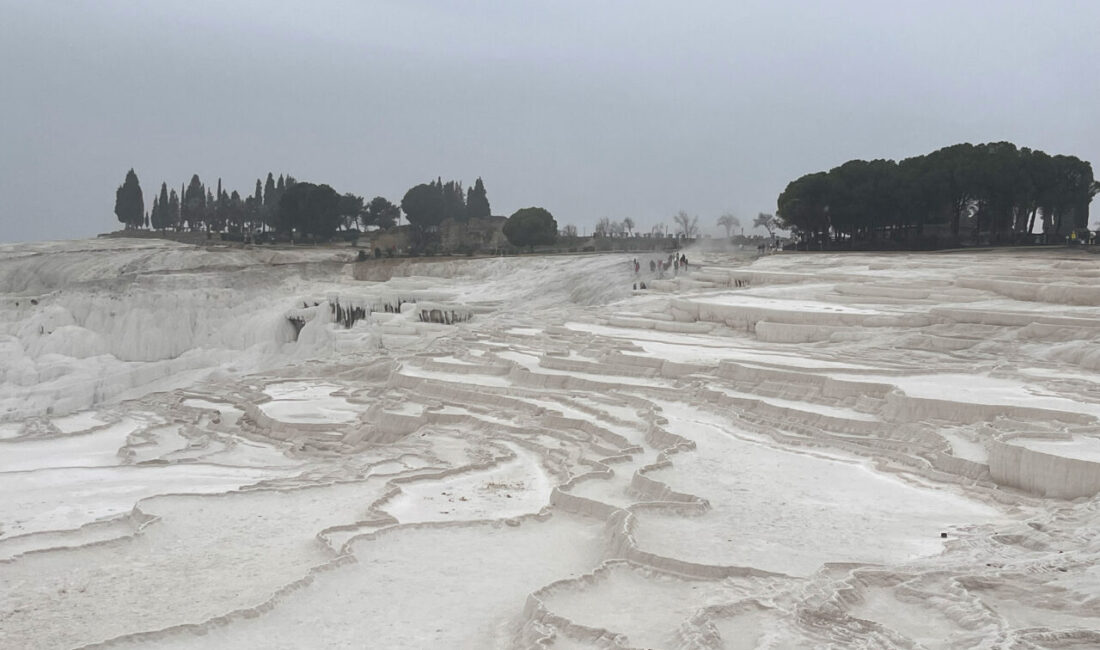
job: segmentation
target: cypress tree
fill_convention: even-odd
[[[271,172],[269,172],[264,185],[263,197],[262,202],[264,206],[272,205],[276,199],[275,195],[276,189],[275,181]],[[257,201],[260,201],[259,186],[259,179],[257,179]]]
[[[143,196],[138,179],[132,167],[126,175],[124,182],[116,191],[115,213],[119,221],[124,224],[126,228],[140,228],[143,222],[144,206]]]
[[[474,186],[469,189],[467,199],[467,203],[466,207],[469,218],[486,218],[490,216],[490,206],[482,179],[478,177]]]
[[[245,210],[249,224],[249,231],[255,230],[255,222],[259,220],[261,221],[260,216],[263,209],[263,186],[259,177],[256,182],[254,197],[249,197],[245,202]]]
[[[162,182],[159,198],[159,207],[157,211],[158,218],[154,220],[153,227],[162,230],[173,224],[172,216],[170,211],[169,196],[166,182]]]
[[[217,204],[212,192],[209,188],[206,188],[206,198],[204,202],[203,218],[205,230],[209,231],[213,228],[216,229],[217,213]]]
[[[206,191],[198,175],[194,174],[183,194],[181,208],[181,219],[187,223],[188,228],[193,229],[201,224],[205,216],[206,206]]]
[[[242,229],[245,221],[244,203],[239,194],[235,189],[226,201],[226,219],[228,223],[239,231]]]
[[[151,215],[149,221],[149,225],[158,230],[161,229],[161,218],[159,204],[159,197],[155,195],[151,210]]]
[[[180,222],[180,203],[179,196],[174,189],[170,193],[168,201],[168,213],[165,222],[166,227],[169,226],[176,228],[178,230]]]
[[[219,176],[217,185],[217,189],[215,197],[215,221],[219,223],[226,221],[226,210],[228,202],[228,196],[224,195],[221,178]]]
[[[255,199],[251,195],[245,198],[243,207],[245,218],[248,224],[248,232],[251,233],[254,229],[255,216],[257,212]]]
[[[443,188],[444,219],[451,219],[457,222],[466,222],[468,219],[467,208],[461,182],[452,180],[445,184]]]

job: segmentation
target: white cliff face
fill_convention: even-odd
[[[282,315],[301,280],[301,270],[280,265],[293,260],[306,267],[311,257],[339,272],[340,266],[332,253],[208,252],[167,242],[107,240],[0,247],[0,345],[8,352],[0,376],[4,389],[0,396],[0,419],[11,420],[47,414],[62,415],[131,394],[143,394],[153,386],[170,387],[183,384],[239,360],[246,367],[262,366],[266,357],[279,354],[283,345],[294,340],[294,330]],[[285,300],[272,300],[272,294],[285,294]]]
[[[1097,599],[1100,379],[1091,349],[1100,333],[1100,295],[1092,291],[1092,256],[1062,251],[936,255],[778,255],[753,261],[735,254],[692,254],[689,272],[657,278],[633,272],[632,254],[350,263],[347,249],[208,250],[155,241],[98,240],[0,247],[0,632],[0,647],[459,647],[482,648],[985,647],[1099,644]],[[462,316],[452,324],[430,323],[432,311]]]

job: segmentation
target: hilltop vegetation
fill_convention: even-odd
[[[768,243],[779,246],[778,232],[788,230],[802,249],[926,249],[968,245],[1006,245],[1063,242],[1067,237],[1088,240],[1089,203],[1100,190],[1090,164],[1073,156],[1054,155],[1005,142],[974,145],[962,143],[903,160],[851,160],[828,171],[809,173],[789,183],[778,197],[776,215],[760,212],[750,227],[767,233]],[[494,253],[546,247],[571,251],[672,249],[703,235],[697,217],[681,211],[672,217],[673,229],[659,222],[646,233],[638,229],[633,218],[600,218],[588,237],[570,223],[559,230],[558,221],[544,208],[523,208],[508,218],[491,216],[490,202],[481,177],[467,190],[461,180],[435,180],[410,187],[397,204],[380,195],[368,201],[353,193],[340,193],[328,184],[299,181],[286,173],[257,180],[249,195],[224,189],[219,178],[215,189],[204,184],[197,174],[176,190],[163,181],[148,210],[136,172],[131,168],[116,191],[115,214],[125,229],[198,233],[246,243],[355,241],[370,232],[370,253],[412,255]],[[760,244],[746,235],[738,217],[729,211],[716,218],[728,241],[742,245]]]
[[[490,207],[483,181],[479,178],[467,194],[463,190],[461,181],[435,181],[410,188],[399,206],[379,195],[366,202],[363,197],[352,193],[339,193],[328,184],[299,181],[292,176],[267,174],[266,182],[258,178],[251,194],[243,196],[237,190],[227,191],[219,178],[215,189],[205,185],[197,174],[176,191],[163,182],[148,211],[144,210],[144,197],[136,174],[132,168],[116,192],[115,214],[125,229],[219,234],[222,239],[242,241],[307,241],[356,240],[366,230],[389,230],[399,224],[404,207],[417,246],[423,248],[438,244],[439,225],[448,220],[465,223],[472,219],[488,219]]]
[[[1073,156],[1053,155],[1004,142],[974,145],[959,144],[897,162],[890,160],[851,160],[826,172],[809,173],[790,183],[777,199],[780,226],[790,229],[806,246],[815,248],[874,247],[889,243],[899,247],[926,248],[964,244],[1008,244],[1056,241],[1087,229],[1089,202],[1100,190],[1090,164]]]
[[[520,209],[507,219],[493,215],[483,179],[477,178],[473,186],[465,190],[461,181],[436,179],[408,189],[398,205],[379,195],[368,202],[358,195],[338,192],[329,185],[299,181],[292,176],[267,174],[266,182],[257,179],[254,192],[247,196],[223,188],[220,178],[214,188],[208,188],[196,174],[177,191],[163,182],[147,213],[137,174],[131,169],[116,193],[116,217],[132,235],[142,233],[195,241],[195,237],[258,243],[293,242],[359,241],[362,236],[370,240],[362,256],[500,253],[555,246],[560,251],[659,249],[678,246],[677,239],[697,234],[696,219],[690,219],[689,228],[671,239],[661,225],[654,228],[652,239],[612,242],[615,237],[638,236],[630,217],[616,223],[605,217],[597,226],[592,239],[578,235],[575,225],[561,229],[548,210],[536,207]],[[401,225],[402,214],[408,222]]]

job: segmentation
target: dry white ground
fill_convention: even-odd
[[[597,648],[1008,648],[1100,647],[1100,352],[1100,264],[1080,251],[1004,251],[940,254],[782,254],[753,261],[736,254],[692,254],[692,270],[675,277],[634,276],[629,256],[528,257],[359,267],[330,250],[204,250],[164,242],[112,240],[0,246],[0,648],[146,647]],[[335,303],[372,312],[349,329],[331,321]],[[473,316],[452,326],[420,322],[421,309]]]

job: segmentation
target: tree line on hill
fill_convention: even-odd
[[[279,238],[294,239],[295,235],[315,241],[330,240],[342,230],[353,238],[367,228],[390,229],[397,225],[403,210],[409,222],[413,253],[428,252],[438,246],[439,226],[447,221],[466,225],[470,220],[490,218],[491,210],[484,183],[480,177],[465,191],[461,181],[438,179],[409,188],[398,206],[379,196],[366,203],[362,197],[350,193],[340,194],[329,185],[298,181],[293,176],[267,174],[266,183],[257,178],[254,192],[246,196],[224,189],[219,178],[215,189],[207,187],[196,174],[178,192],[163,182],[148,212],[136,173],[131,168],[116,193],[115,214],[126,229],[182,230],[221,233],[223,238],[248,240],[269,231]],[[557,235],[557,225],[550,213],[542,208],[524,208],[503,223],[504,234],[514,246],[528,248],[553,243]]]
[[[890,160],[852,160],[828,171],[807,174],[789,183],[777,200],[779,224],[808,244],[824,247],[893,242],[909,248],[967,243],[1006,244],[1032,242],[1037,222],[1047,239],[1087,228],[1089,203],[1100,190],[1090,164],[1073,156],[1054,155],[1005,142],[978,144],[959,144],[897,162]]]
[[[177,191],[163,182],[148,212],[137,174],[131,168],[116,193],[115,214],[126,229],[150,229],[237,234],[270,231],[280,234],[298,233],[316,239],[332,238],[340,229],[357,232],[372,227],[387,229],[397,225],[403,209],[380,195],[367,202],[360,196],[349,193],[341,194],[328,185],[298,181],[293,176],[267,174],[266,182],[257,179],[254,192],[243,197],[237,190],[227,191],[219,178],[216,188],[207,187],[196,174]],[[489,216],[489,205],[483,181],[479,178],[466,196],[459,181],[443,182],[439,180],[411,188],[402,202],[415,229],[428,231],[446,219],[460,221]]]
[[[471,220],[486,219],[491,216],[491,210],[482,178],[477,178],[474,185],[464,192],[462,182],[454,180],[443,182],[440,176],[433,182],[419,184],[409,189],[401,199],[401,206],[412,228],[412,244],[415,251],[431,250],[438,242],[438,227],[448,220],[458,224],[468,224]],[[557,224],[550,212],[539,206],[519,209],[504,221],[502,231],[506,239],[514,246],[531,250],[536,246],[554,244],[558,235]]]
[[[330,240],[342,230],[349,240],[370,227],[386,230],[397,224],[403,211],[409,222],[409,241],[413,254],[428,253],[440,249],[440,226],[449,221],[464,229],[471,220],[490,218],[492,212],[483,180],[478,177],[473,186],[464,190],[462,181],[437,179],[411,187],[397,206],[380,195],[369,202],[351,193],[339,194],[331,186],[298,181],[290,175],[267,174],[266,182],[257,179],[254,192],[242,197],[238,191],[225,190],[219,178],[215,188],[208,188],[196,174],[177,191],[163,181],[149,211],[144,211],[144,200],[137,174],[131,168],[116,193],[115,213],[126,228],[221,233],[222,238],[246,240],[274,233],[274,238],[292,240],[296,236],[314,241]],[[569,225],[559,232],[556,220],[545,208],[533,207],[518,210],[501,225],[503,235],[514,247],[530,249],[555,243],[560,235],[566,240],[578,239],[577,227]],[[592,234],[597,240],[634,235],[634,221],[628,217],[617,223],[603,217]],[[693,238],[699,235],[698,220],[682,211],[675,216],[676,238]],[[660,223],[649,235],[662,238],[670,236],[666,225]]]

